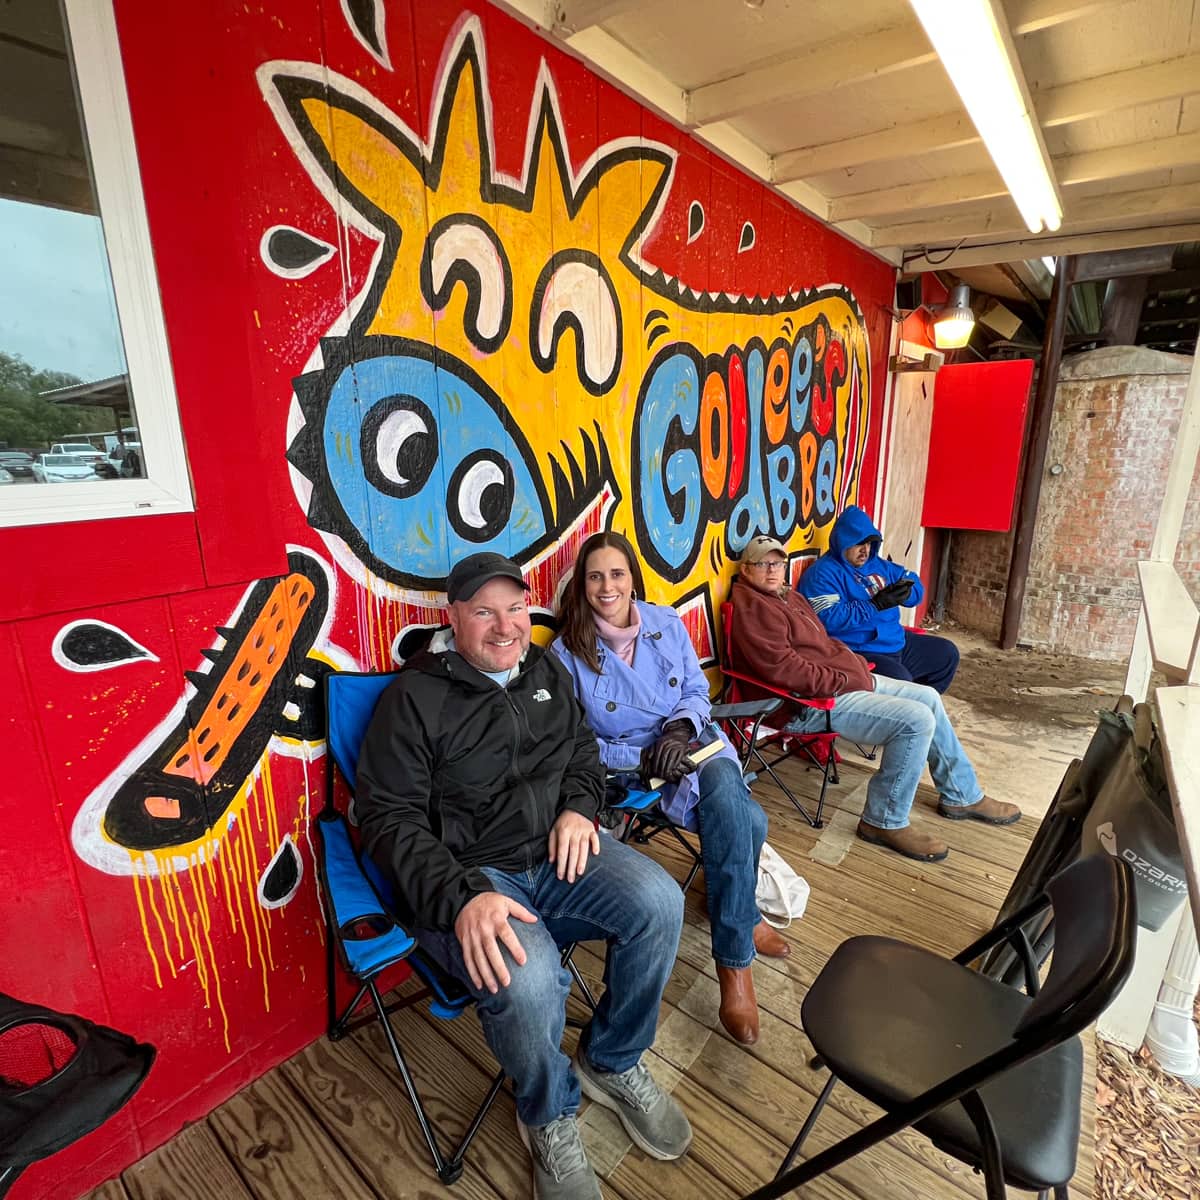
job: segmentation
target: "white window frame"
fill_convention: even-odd
[[[112,0],[63,0],[68,37],[112,280],[146,478],[102,480],[50,485],[22,484],[0,488],[0,527],[39,525],[143,515],[194,511],[194,504],[123,71]]]

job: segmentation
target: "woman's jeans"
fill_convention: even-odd
[[[862,745],[883,744],[880,768],[868,784],[863,821],[884,830],[906,827],[917,787],[927,764],[944,807],[970,806],[984,797],[974,770],[953,729],[938,693],[930,687],[875,675],[875,692],[857,691],[838,696],[829,720],[836,733]],[[786,727],[793,731],[813,732],[825,729],[825,711],[806,709]]]
[[[683,914],[683,898],[678,884],[651,859],[601,831],[599,855],[589,857],[584,873],[572,884],[558,878],[550,860],[517,874],[483,867],[495,890],[523,905],[540,918],[535,925],[509,919],[528,959],[518,967],[506,949],[501,948],[512,982],[494,995],[472,986],[455,933],[419,932],[420,947],[466,986],[475,997],[485,1036],[495,1057],[513,1081],[518,1115],[526,1126],[539,1127],[579,1109],[579,1084],[561,1048],[571,976],[561,964],[561,947],[577,941],[602,940],[607,943],[603,993],[593,1019],[580,1038],[589,1062],[602,1072],[622,1072],[634,1066],[654,1040],[662,994],[676,959]]]
[[[753,929],[761,918],[755,902],[759,855],[767,830],[767,816],[751,797],[737,762],[717,758],[699,769],[700,799],[696,811],[710,915],[712,954],[719,967],[743,968],[754,960]]]

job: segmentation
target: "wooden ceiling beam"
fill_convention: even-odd
[[[774,156],[774,181],[785,182],[835,170],[926,154],[980,141],[973,125],[965,114],[949,113],[846,139],[785,151]],[[1037,113],[1043,128],[1080,122],[1101,113],[1200,93],[1200,54],[1190,54],[1165,62],[1114,72],[1043,91],[1036,96]]]
[[[1157,273],[1170,270],[1176,249],[1174,245],[1153,246],[1083,254],[1076,257],[1076,282],[1081,283],[1096,280],[1109,280],[1122,277],[1145,275],[1155,278]],[[1151,287],[1152,292],[1158,290]]]
[[[688,93],[689,124],[700,125],[727,119],[747,111],[787,100],[795,100],[904,71],[935,61],[936,55],[918,24],[914,22],[825,42],[752,67],[732,77],[699,86]],[[1013,36],[1019,36],[1097,13],[1121,0],[1011,0],[1006,7]]]
[[[917,252],[904,255],[901,269],[908,273],[943,269],[957,269],[1002,263],[1020,263],[1043,256],[1100,251],[1140,246],[1151,246],[1200,240],[1200,218],[1194,221],[1166,226],[1087,232],[1061,231],[1036,237],[1028,236],[956,248],[953,244],[940,247],[930,245]]]
[[[1118,227],[1123,222],[1136,223],[1156,218],[1185,217],[1190,220],[1200,212],[1200,185],[1190,183],[1079,198],[1071,202],[1064,214],[1063,229],[1107,221],[1108,228]],[[938,244],[945,245],[959,239],[978,238],[1020,234],[1025,227],[1014,206],[1008,201],[1004,206],[980,213],[956,215],[938,220],[876,227],[872,245],[880,247],[911,247]]]
[[[1046,90],[1037,103],[1037,113],[1043,127],[1075,123],[1116,110],[1200,93],[1200,53],[1193,53],[1165,61],[1109,73]]]
[[[753,67],[737,75],[692,89],[686,96],[689,126],[697,126],[725,120],[743,112],[778,102],[796,100],[881,77],[937,59],[923,31],[914,23],[810,46],[783,59]]]
[[[848,195],[831,200],[830,220],[864,220],[875,217],[984,201],[1007,193],[998,172],[986,171],[972,174]],[[1106,179],[1114,179],[1200,163],[1200,131],[1098,150],[1055,157],[1052,162],[1059,185],[1065,187]]]
[[[559,36],[565,37],[602,24],[636,8],[645,7],[644,0],[557,0],[549,6],[553,11],[553,31]]]

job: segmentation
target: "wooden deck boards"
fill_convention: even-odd
[[[949,841],[952,856],[942,865],[913,863],[854,839],[837,865],[837,835],[853,829],[869,767],[848,755],[840,785],[829,790],[827,817],[840,813],[815,860],[809,856],[823,834],[807,825],[774,785],[754,787],[770,818],[770,841],[812,884],[809,912],[786,932],[794,947],[788,960],[759,960],[754,971],[761,1012],[761,1040],[749,1050],[732,1042],[717,1022],[718,990],[698,888],[690,893],[678,960],[664,997],[652,1063],[654,1074],[676,1094],[696,1129],[692,1151],[678,1164],[657,1163],[631,1148],[613,1114],[586,1104],[581,1119],[588,1150],[613,1200],[734,1200],[771,1176],[824,1082],[824,1073],[808,1068],[811,1047],[799,1026],[800,1002],[824,962],[842,939],[867,932],[906,938],[942,953],[953,953],[990,925],[1036,827],[1031,819],[1004,830],[937,819],[932,793],[922,792],[912,818]],[[404,1200],[453,1194],[467,1200],[520,1200],[530,1194],[527,1157],[515,1130],[512,1100],[503,1093],[473,1143],[463,1177],[449,1192],[441,1189],[378,1027],[372,1024],[338,1045],[321,1039],[104,1187],[90,1200],[318,1200],[331,1195],[356,1200]],[[444,1145],[461,1133],[496,1069],[473,1015],[447,1024],[416,1008],[397,1015],[402,1044]],[[972,1200],[983,1197],[982,1179],[914,1133],[905,1133],[849,1162],[799,1193],[810,1200]],[[806,1147],[813,1153],[871,1120],[878,1110],[845,1088],[838,1088]],[[1093,1196],[1094,1107],[1085,1102],[1079,1169],[1070,1194],[1083,1200]],[[682,852],[663,838],[646,849],[678,878],[686,870]],[[784,776],[798,794],[814,803],[819,775],[788,764]],[[580,946],[575,959],[589,983],[598,984],[603,963],[595,947]],[[1090,1035],[1085,1039],[1087,1096],[1094,1093],[1094,1054]]]

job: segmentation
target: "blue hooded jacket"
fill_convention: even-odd
[[[869,658],[872,651],[882,654],[897,655],[905,644],[898,606],[878,612],[869,598],[882,588],[901,579],[912,579],[914,585],[908,599],[909,606],[919,603],[924,594],[920,579],[915,573],[880,557],[881,534],[864,511],[856,506],[848,506],[837,519],[831,531],[828,550],[801,576],[797,589],[810,603],[831,636],[838,638],[851,649]],[[872,541],[871,554],[861,568],[852,567],[843,556],[846,550],[865,541]]]

